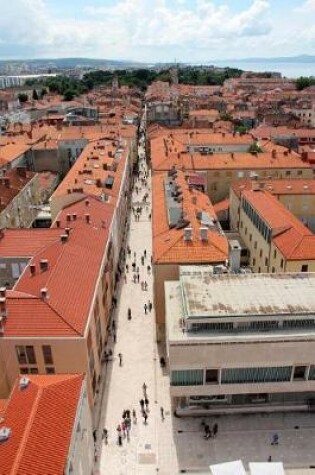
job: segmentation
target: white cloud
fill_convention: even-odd
[[[237,13],[232,12],[227,5],[216,6],[211,0],[196,0],[194,8],[185,0],[168,1],[164,0],[118,0],[112,7],[99,7],[94,4],[86,7],[84,12],[80,12],[80,20],[57,17],[50,12],[45,0],[11,0],[1,5],[0,28],[0,41],[37,51],[41,55],[55,55],[62,56],[78,54],[83,55],[87,54],[100,57],[131,57],[136,58],[139,53],[148,54],[148,50],[171,48],[210,48],[218,45],[219,41],[226,42],[233,41],[237,38],[266,35],[272,27],[266,17],[269,7],[269,0],[253,0],[249,8]]]
[[[309,12],[315,10],[315,0],[306,0],[302,5],[296,8],[296,11],[299,12]]]

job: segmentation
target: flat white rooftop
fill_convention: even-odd
[[[285,472],[283,467],[283,463],[279,462],[269,463],[270,462],[266,462],[264,463],[249,463],[250,473],[250,475],[285,475]]]
[[[210,466],[210,473],[213,475],[246,475],[246,474],[243,463],[239,460],[240,461],[236,461],[224,463],[213,465]]]
[[[180,282],[183,298],[184,314],[185,318],[202,318],[243,316],[311,314],[315,312],[315,273],[254,274],[230,274],[214,275],[201,269],[200,272],[194,271],[190,273],[186,270],[180,274]]]

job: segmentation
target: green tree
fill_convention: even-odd
[[[48,92],[46,88],[44,86],[41,90],[40,95],[41,99],[44,98],[45,94],[46,96]]]
[[[233,118],[231,114],[225,113],[223,114],[221,114],[220,119],[223,121],[233,121]]]
[[[68,90],[65,90],[64,95],[64,100],[67,101],[72,101],[76,94],[74,90],[70,89],[66,89]]]
[[[24,103],[28,101],[28,95],[25,93],[19,93],[18,95],[18,99],[20,103]]]
[[[37,93],[36,89],[34,89],[32,95],[32,99],[35,101],[39,99],[38,93]]]

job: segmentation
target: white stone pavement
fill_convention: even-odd
[[[126,283],[121,279],[121,291],[115,319],[117,326],[117,341],[113,347],[113,361],[109,362],[104,370],[106,374],[98,434],[98,459],[94,474],[109,475],[174,475],[185,469],[187,473],[209,473],[208,465],[233,460],[242,459],[246,467],[249,461],[266,461],[271,454],[273,461],[283,461],[286,467],[295,468],[289,475],[315,474],[315,470],[302,470],[315,464],[315,414],[224,416],[216,418],[210,417],[206,419],[211,426],[215,421],[220,425],[217,439],[204,440],[200,418],[176,418],[170,413],[169,376],[160,368],[158,350],[155,339],[155,319],[154,310],[145,316],[143,303],[153,302],[152,285],[152,275],[145,269],[150,263],[152,241],[151,224],[149,219],[150,207],[143,212],[138,223],[131,217],[128,244],[132,250],[131,258],[127,259],[129,270]],[[137,424],[132,426],[129,443],[125,438],[122,447],[118,446],[116,427],[122,420],[122,410],[135,408],[137,413]],[[140,413],[139,401],[143,396],[142,384],[146,382],[150,411],[147,425],[145,425]],[[136,254],[136,262],[140,269],[140,282],[146,280],[148,284],[148,291],[142,291],[140,284],[133,283],[131,269],[134,251]],[[271,435],[276,432],[280,435],[280,444],[276,447],[270,447]],[[108,445],[99,440],[101,432],[105,426],[109,432]],[[133,193],[133,202],[140,201],[147,190],[142,190],[139,194]],[[140,264],[144,249],[148,252],[144,267]],[[161,421],[160,406],[164,406],[165,420]],[[123,354],[123,366],[119,366],[118,353]],[[128,307],[132,312],[132,320],[127,319]]]

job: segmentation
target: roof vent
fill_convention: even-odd
[[[35,275],[36,271],[36,265],[34,264],[30,264],[30,272],[32,276]]]
[[[26,389],[29,385],[30,384],[30,380],[27,377],[23,376],[25,377],[21,377],[19,381],[19,386],[21,390],[22,390]]]
[[[48,290],[47,288],[43,288],[40,290],[41,298],[44,300],[48,299]]]
[[[11,434],[11,429],[7,427],[2,427],[0,430],[0,443],[4,442],[8,440]]]
[[[40,262],[40,268],[43,272],[44,271],[48,270],[48,260],[46,259],[41,259]]]
[[[192,228],[190,227],[186,227],[184,230],[184,241],[192,241]]]
[[[66,234],[62,234],[61,236],[60,234],[60,240],[63,244],[67,242],[69,238],[70,237]]]
[[[200,227],[200,237],[201,241],[207,241],[208,239],[208,228],[206,227]]]

